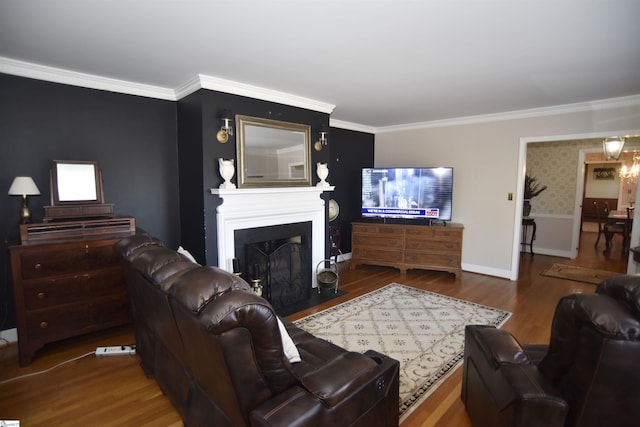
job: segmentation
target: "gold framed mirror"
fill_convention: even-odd
[[[293,186],[311,186],[311,154],[310,149],[311,127],[307,125],[239,115],[236,118],[238,165],[238,187],[270,187]]]

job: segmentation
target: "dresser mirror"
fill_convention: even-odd
[[[64,161],[54,160],[51,173],[52,199],[52,204],[55,205],[69,203],[81,204],[98,203],[104,203],[101,177],[97,162],[93,161]]]
[[[50,172],[51,200],[51,206],[45,206],[45,221],[64,218],[73,218],[77,219],[102,216],[107,217],[113,216],[113,205],[104,203],[102,176],[100,169],[96,161],[54,160]]]
[[[311,181],[310,139],[311,129],[309,125],[298,124],[239,115],[236,118],[238,163],[238,183],[241,187],[311,186]]]

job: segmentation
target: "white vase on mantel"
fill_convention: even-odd
[[[237,187],[230,181],[235,173],[234,159],[225,160],[219,157],[219,168],[220,174],[224,181],[219,187],[221,189],[234,189]]]
[[[316,171],[317,175],[320,179],[320,181],[315,185],[318,187],[328,187],[331,185],[326,181],[326,177],[327,179],[329,173],[328,168],[328,163],[324,163],[318,162],[317,165]]]

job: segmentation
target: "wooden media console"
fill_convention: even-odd
[[[414,225],[359,222],[352,222],[352,256],[350,268],[355,268],[360,264],[365,264],[396,267],[404,274],[408,269],[419,269],[443,271],[458,275],[461,271],[461,262],[462,240],[464,227],[460,224],[448,223],[444,225]]]

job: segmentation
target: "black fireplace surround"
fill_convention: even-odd
[[[244,279],[251,284],[253,280],[260,279],[260,284],[263,288],[263,295],[272,305],[277,312],[310,299],[312,288],[311,256],[312,222],[303,222],[235,230],[234,235],[235,257],[237,261],[237,272],[241,272]]]

